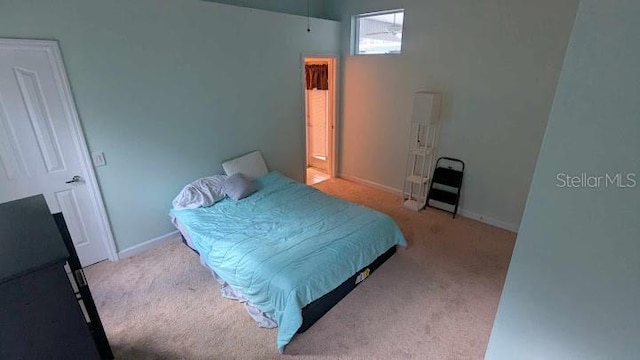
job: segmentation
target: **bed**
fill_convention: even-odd
[[[199,255],[202,263],[209,268],[222,280],[278,324],[277,347],[281,353],[296,333],[304,331],[396,251],[396,245],[406,247],[406,242],[399,228],[391,218],[379,212],[332,197],[288,178],[277,172],[271,172],[254,180],[258,191],[243,199],[236,201],[226,198],[212,206],[171,211],[174,222],[188,243]]]

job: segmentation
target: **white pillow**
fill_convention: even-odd
[[[222,166],[225,172],[229,176],[238,173],[242,173],[250,180],[254,180],[261,176],[265,175],[269,172],[261,154],[258,150],[241,157],[224,162]]]
[[[190,209],[210,206],[224,198],[225,194],[221,186],[228,176],[224,175],[215,175],[213,176],[201,178],[185,186],[175,198],[172,203],[174,209]]]

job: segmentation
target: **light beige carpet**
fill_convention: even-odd
[[[402,249],[306,332],[295,337],[285,351],[284,359],[414,359],[455,360],[483,358],[514,243],[515,234],[464,218],[453,219],[448,214],[430,209],[417,213],[401,208],[398,196],[340,179],[331,179],[315,186],[327,193],[377,209],[390,215],[398,222],[410,244],[407,250]],[[103,262],[87,268],[86,273],[108,337],[117,359],[264,359],[279,358],[276,348],[276,329],[258,329],[241,304],[221,297],[218,285],[192,252],[177,240],[118,263]]]

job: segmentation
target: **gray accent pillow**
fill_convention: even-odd
[[[235,201],[242,199],[248,196],[257,191],[257,187],[244,174],[240,173],[235,173],[227,178],[222,184],[222,189],[226,195],[230,198]]]

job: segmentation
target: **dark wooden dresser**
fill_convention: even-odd
[[[6,203],[0,205],[0,359],[101,359],[100,353],[93,337],[64,266],[70,255],[63,241],[59,228],[49,210],[43,196],[40,195]]]

